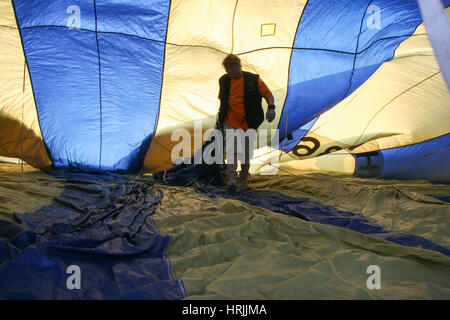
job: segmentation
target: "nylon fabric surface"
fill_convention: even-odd
[[[170,197],[164,197],[154,217],[156,226],[163,232],[173,234],[173,241],[166,252],[172,263],[175,277],[183,279],[188,299],[448,299],[450,295],[450,279],[448,273],[450,258],[435,251],[400,245],[370,235],[331,225],[307,221],[296,217],[278,213],[231,197],[210,197],[204,193],[201,185],[195,184],[189,187],[153,185],[149,191],[162,190]],[[381,290],[369,290],[366,285],[367,277],[366,269],[371,265],[378,265],[382,271]],[[277,182],[275,177],[267,177],[262,181],[250,183],[250,187],[275,184],[279,186],[295,182],[286,180]],[[307,182],[300,192],[307,191]],[[420,225],[420,218],[415,222]]]
[[[13,2],[33,85],[38,116],[43,138],[49,151],[53,166],[57,168],[81,168],[85,170],[100,170],[138,172],[142,166],[154,129],[158,115],[164,56],[164,47],[169,1],[133,2],[132,7],[128,2],[104,3],[82,1],[76,5],[81,13],[81,28],[67,28],[70,9],[74,3],[67,1],[34,2],[31,6],[25,1],[17,0]],[[61,73],[61,66],[68,71]],[[122,51],[126,47],[127,55]]]
[[[132,178],[116,175],[94,175],[78,173],[51,172],[52,176],[65,181],[63,191],[55,196],[52,202],[32,212],[14,212],[11,220],[0,219],[0,297],[7,299],[181,299],[184,295],[184,289],[181,282],[172,278],[170,264],[165,255],[165,251],[171,239],[170,235],[162,235],[155,229],[151,216],[161,200],[161,193],[147,195],[144,191],[149,185]],[[81,290],[70,290],[66,284],[67,276],[66,269],[72,265],[78,265],[81,271]],[[28,196],[39,198],[41,194],[36,193]]]
[[[259,74],[274,94],[277,109],[275,121],[262,123],[259,129],[277,129],[282,140],[274,151],[283,150],[280,168],[291,174],[302,174],[304,170],[376,177],[449,181],[448,163],[448,107],[450,96],[428,35],[417,0],[370,0],[358,1],[342,0],[218,1],[213,3],[207,0],[104,1],[100,2],[83,0],[75,5],[68,0],[37,2],[15,0],[1,5],[0,37],[7,53],[0,62],[5,71],[0,100],[0,156],[21,158],[35,167],[137,173],[144,167],[154,172],[173,167],[171,152],[177,143],[170,136],[176,129],[186,129],[190,134],[201,121],[201,133],[213,127],[218,107],[218,79],[223,73],[222,61],[228,53],[238,54],[244,70]],[[376,166],[367,165],[365,152],[376,152]],[[260,174],[266,173],[270,159],[260,156]],[[443,17],[450,12],[446,0],[437,12]],[[446,36],[439,32],[432,32],[433,43]],[[269,147],[263,141],[259,151]]]
[[[372,75],[382,63],[392,59],[395,50],[399,43],[412,34],[421,21],[420,11],[416,3],[412,1],[397,2],[371,1],[338,1],[332,6],[327,2],[311,0],[307,3],[301,22],[298,27],[291,59],[289,77],[289,89],[280,123],[284,124],[289,113],[289,121],[287,131],[280,125],[280,136],[284,137],[345,98]],[[366,13],[370,5],[384,8],[383,22],[389,26],[379,30],[375,28],[371,28],[367,21],[370,15]],[[323,19],[314,19],[320,15]],[[318,94],[327,91],[326,95]],[[343,37],[336,37],[337,33]]]
[[[10,168],[6,175],[28,181],[26,188],[15,190],[11,182],[3,184],[11,190],[5,197],[9,214],[0,221],[0,296],[10,299],[312,299],[448,299],[450,295],[448,270],[450,259],[447,254],[449,202],[443,201],[450,197],[449,185],[428,183],[421,181],[389,181],[313,174],[300,177],[277,176],[252,176],[249,185],[253,190],[240,194],[227,194],[222,188],[222,167],[210,168],[200,165],[158,175],[101,175],[55,172],[36,177],[36,172],[20,172],[17,165],[2,165]],[[66,286],[66,267],[73,264],[80,265],[82,272],[82,290],[68,290]],[[368,265],[378,265],[382,271],[382,290],[373,291],[366,287]],[[45,181],[56,184],[52,200],[33,190]],[[32,212],[28,204],[13,203],[14,192],[24,194],[38,203]]]
[[[328,206],[321,201],[312,199],[310,194],[306,197],[292,196],[285,194],[263,184],[258,184],[258,189],[240,193],[229,193],[217,187],[217,182],[221,177],[221,171],[217,171],[216,186],[211,186],[209,166],[197,165],[190,167],[180,165],[171,170],[165,172],[163,177],[159,172],[153,176],[170,185],[179,185],[184,186],[199,185],[199,192],[211,198],[223,198],[241,201],[251,205],[267,209],[272,211],[290,215],[309,221],[317,222],[342,227],[385,239],[399,244],[435,250],[449,256],[450,250],[447,246],[442,246],[420,236],[404,234],[387,230],[369,220],[357,211],[340,210],[332,206]],[[440,221],[445,224],[440,228],[442,233],[449,229],[447,220],[450,208],[445,202],[428,198],[429,204],[440,203]],[[336,185],[341,186],[346,190],[347,186],[325,176],[313,177],[310,181],[313,185],[317,183],[317,188],[326,181],[335,182],[332,186],[336,190]],[[288,190],[300,190],[294,186],[299,177],[286,179],[291,182]],[[394,197],[399,198],[398,194],[403,192],[400,188],[394,189]],[[274,177],[269,182],[276,183],[283,178]],[[424,212],[424,208],[419,204],[415,210]],[[443,185],[443,190],[449,192],[449,188]],[[378,205],[387,201],[380,199]],[[414,197],[409,205],[414,204]],[[334,194],[329,198],[336,199]],[[258,176],[255,181],[260,181]],[[434,228],[438,225],[437,220]],[[391,198],[387,194],[387,199]],[[428,200],[424,200],[425,205]],[[333,204],[337,206],[338,202]]]
[[[50,176],[26,164],[23,167],[24,175],[21,174],[21,165],[13,164],[0,163],[0,218],[10,220],[14,212],[32,212],[50,204],[55,196],[61,193],[64,189],[65,179]]]

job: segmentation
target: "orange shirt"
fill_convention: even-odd
[[[227,115],[226,119],[226,123],[230,126],[243,129],[248,129],[249,127],[245,119],[244,98],[244,76],[239,79],[235,79],[231,78],[229,100],[229,106]],[[265,98],[269,98],[272,94],[270,90],[262,80],[261,78],[258,78],[258,88],[261,95]],[[220,98],[220,91],[219,93],[219,100]]]

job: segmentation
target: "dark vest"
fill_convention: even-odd
[[[262,97],[259,91],[258,84],[259,75],[243,71],[244,81],[244,102],[245,118],[250,128],[257,129],[264,120],[264,113],[262,107]],[[229,106],[228,102],[229,98],[231,79],[229,75],[225,74],[219,79],[220,93],[220,100],[219,119],[224,120],[226,119]]]

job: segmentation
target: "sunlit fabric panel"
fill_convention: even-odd
[[[2,72],[0,79],[0,156],[11,158],[19,158],[28,163],[38,168],[45,168],[52,164],[45,149],[39,125],[29,73],[25,58],[19,31],[17,25],[13,7],[10,1],[0,2],[0,50],[2,53],[0,56],[0,68]]]

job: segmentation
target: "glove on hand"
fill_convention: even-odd
[[[275,109],[275,105],[269,105],[268,109],[266,113],[266,119],[269,121],[267,122],[272,122],[274,119],[276,115]]]
[[[215,128],[220,130],[222,131],[224,126],[225,118],[225,116],[223,112],[219,111],[216,118]]]
[[[217,129],[221,131],[223,131],[223,122],[218,119],[217,118],[215,125],[215,129]]]

